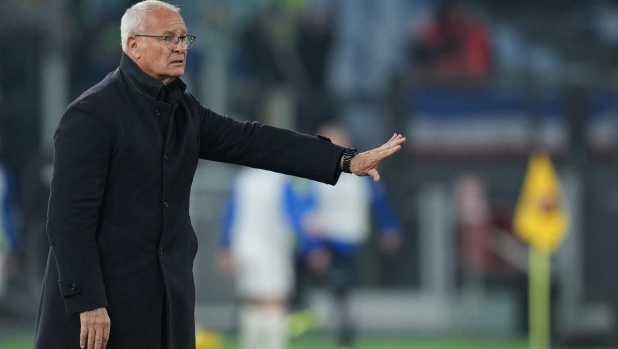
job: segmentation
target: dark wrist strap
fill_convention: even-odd
[[[342,171],[346,173],[351,173],[350,166],[351,161],[354,156],[358,153],[357,149],[353,148],[346,148],[343,153]]]

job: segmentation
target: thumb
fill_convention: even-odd
[[[378,182],[380,178],[380,176],[377,170],[378,169],[373,168],[369,170],[368,169],[367,174],[372,177],[375,182]]]

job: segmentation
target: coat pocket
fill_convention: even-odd
[[[111,224],[106,221],[102,221],[100,229],[97,235],[97,245],[101,267],[101,268],[105,268],[108,264],[112,257],[113,253],[115,247],[118,234],[118,228]]]

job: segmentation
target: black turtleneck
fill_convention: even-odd
[[[120,71],[123,82],[132,90],[141,94],[158,102],[162,102],[171,105],[173,110],[175,110],[177,100],[186,89],[186,85],[178,78],[171,83],[167,85],[143,72],[132,59],[123,53],[121,57],[120,66]],[[158,124],[164,138],[166,137],[169,120],[172,114],[166,113],[162,113],[156,116],[160,120]]]
[[[151,98],[157,101],[162,101],[169,104],[173,104],[186,89],[186,85],[178,78],[168,85],[163,84],[162,82],[148,75],[139,68],[135,62],[130,59],[127,55],[123,53],[120,62],[120,69],[123,81],[129,86],[129,88],[143,95]]]

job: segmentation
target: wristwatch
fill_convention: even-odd
[[[344,151],[342,157],[343,155],[342,171],[346,173],[351,173],[350,168],[350,164],[352,159],[358,152],[358,150],[354,148],[346,148]]]

